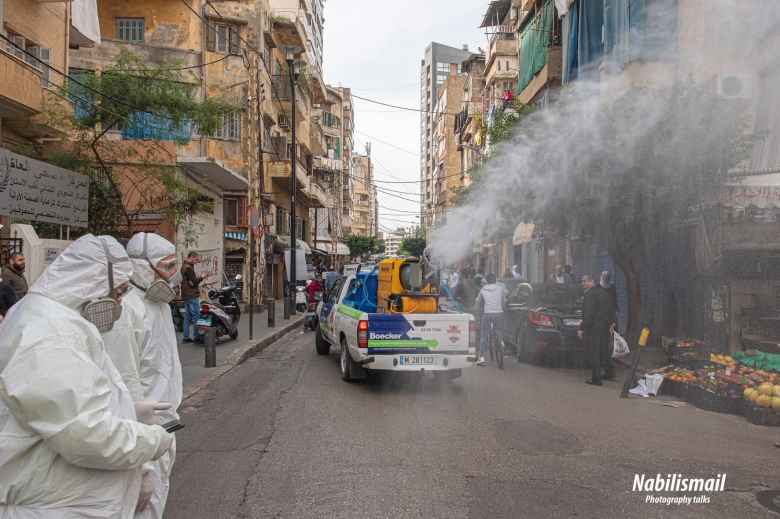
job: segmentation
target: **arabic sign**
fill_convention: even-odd
[[[0,149],[0,215],[29,220],[81,227],[86,227],[88,222],[89,181],[87,176]]]
[[[196,275],[204,278],[203,284],[208,284],[220,281],[219,277],[220,271],[219,266],[220,264],[221,252],[218,248],[213,250],[199,250],[195,251],[199,254],[199,259],[194,268]]]
[[[44,263],[49,264],[53,263],[60,253],[60,249],[56,248],[48,248],[48,247],[44,249]]]

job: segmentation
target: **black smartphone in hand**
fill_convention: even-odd
[[[178,420],[173,420],[169,422],[162,425],[162,427],[167,431],[165,432],[171,433],[178,430],[183,428],[184,426],[185,425]]]

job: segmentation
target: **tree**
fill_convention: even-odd
[[[350,250],[350,257],[353,259],[360,257],[365,259],[365,256],[378,252],[379,248],[379,242],[375,236],[365,236],[353,234],[349,234],[344,240]]]
[[[484,217],[480,229],[486,230],[500,222],[532,222],[576,237],[593,239],[606,250],[626,276],[628,295],[628,336],[633,341],[638,337],[641,320],[641,287],[633,261],[660,242],[672,226],[690,214],[690,208],[700,203],[712,189],[725,184],[728,175],[749,156],[755,136],[749,134],[744,103],[712,95],[707,90],[684,85],[666,89],[635,88],[619,99],[605,103],[597,99],[584,98],[575,92],[566,92],[552,109],[522,118],[494,148],[493,155],[476,167],[472,189],[461,203]]]
[[[417,257],[421,257],[427,245],[425,237],[419,236],[410,236],[401,241],[398,248],[399,252],[405,255]]]
[[[49,162],[90,176],[90,204],[88,232],[96,234],[131,235],[136,219],[145,213],[153,212],[169,218],[183,236],[186,245],[196,239],[192,216],[213,210],[213,203],[183,181],[177,173],[175,147],[163,141],[181,142],[189,139],[190,128],[202,135],[211,135],[220,127],[223,115],[239,108],[219,98],[200,99],[196,84],[186,81],[181,70],[182,60],[165,62],[158,66],[148,66],[142,58],[123,49],[119,55],[98,74],[88,73],[73,75],[66,88],[58,87],[73,101],[74,113],[66,113],[54,107],[47,109],[47,116],[68,125],[71,138],[57,143],[48,153]],[[133,144],[106,137],[110,130],[121,130],[132,133],[144,132]]]

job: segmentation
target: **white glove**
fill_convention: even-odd
[[[143,512],[148,506],[152,496],[153,491],[153,487],[151,477],[149,472],[144,472],[142,476],[139,498],[137,503],[136,512],[137,513]]]
[[[143,401],[134,403],[136,415],[136,420],[141,423],[148,425],[163,425],[163,420],[156,415],[155,411],[160,410],[166,410],[171,408],[172,404],[165,402],[157,402]]]
[[[161,437],[161,440],[159,445],[152,460],[152,461],[156,461],[161,457],[169,450],[173,443],[174,439],[174,435],[169,433],[159,425],[152,426],[157,430]]]

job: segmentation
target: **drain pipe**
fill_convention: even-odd
[[[211,30],[205,22],[197,21],[202,24],[201,37],[201,101],[205,103],[207,96],[207,78],[206,74],[207,52],[207,48],[206,44],[208,37],[207,31]],[[205,157],[206,153],[206,135],[200,135],[199,144],[199,156]],[[204,20],[209,20],[206,16],[206,0],[201,0],[201,15]]]

